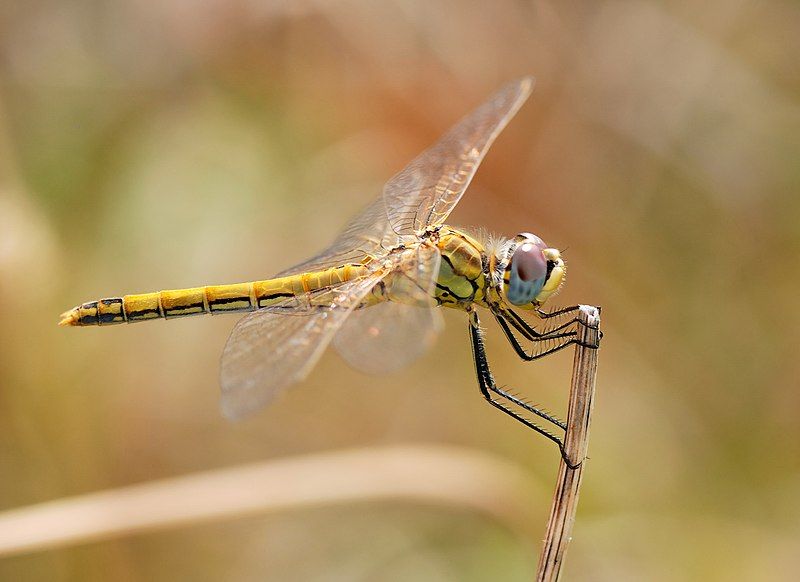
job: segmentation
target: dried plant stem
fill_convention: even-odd
[[[556,488],[536,578],[538,582],[558,581],[568,545],[571,540],[584,464],[587,454],[590,421],[594,396],[598,353],[600,316],[597,307],[581,306],[579,320],[586,325],[580,326],[579,338],[582,345],[576,347],[574,359],[565,440],[565,451],[571,465],[578,465],[572,469],[562,458]]]
[[[282,459],[151,482],[38,504],[0,513],[0,557],[109,539],[151,531],[254,514],[343,503],[395,500],[405,502],[424,503],[481,513],[514,530],[530,533],[527,529],[533,518],[530,511],[531,477],[515,465],[483,453],[443,446],[395,446],[325,453]]]

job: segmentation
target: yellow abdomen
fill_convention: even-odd
[[[84,303],[62,314],[59,326],[78,326],[109,325],[163,318],[170,318],[210,313],[249,311],[288,302],[286,306],[314,305],[314,293],[366,274],[368,270],[362,264],[346,265],[317,272],[246,283],[171,290],[101,299]]]

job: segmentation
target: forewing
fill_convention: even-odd
[[[234,419],[243,417],[268,404],[285,388],[305,378],[317,362],[334,335],[354,309],[384,274],[377,274],[344,283],[336,288],[326,291],[329,305],[300,308],[291,303],[294,299],[248,314],[236,324],[227,342],[222,356],[220,379],[222,391],[221,405],[224,416]]]
[[[384,186],[384,195],[389,223],[398,235],[421,234],[427,226],[443,224],[467,188],[484,156],[495,139],[529,96],[533,86],[533,78],[525,77],[505,86],[486,102],[464,118],[441,138],[435,145],[423,152]]]
[[[334,346],[346,362],[357,369],[372,374],[395,371],[409,364],[428,350],[443,327],[443,320],[440,310],[431,308],[435,305],[434,295],[441,257],[435,246],[421,245],[416,249],[402,254],[391,276],[385,279],[386,292],[393,300],[355,310],[334,337]]]
[[[280,277],[324,269],[350,263],[360,263],[366,256],[380,257],[385,254],[385,249],[395,246],[398,241],[398,237],[390,228],[384,202],[383,195],[373,202],[351,220],[332,243],[325,249],[315,256],[301,263],[279,273],[275,276]]]

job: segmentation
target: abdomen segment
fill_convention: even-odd
[[[359,276],[366,275],[367,269],[362,265],[346,265],[317,272],[248,283],[180,289],[102,299],[84,303],[62,314],[59,326],[101,326],[163,318],[170,318],[210,313],[251,311],[283,303],[289,309],[313,305],[319,292]]]

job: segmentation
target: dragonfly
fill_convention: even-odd
[[[250,312],[236,323],[225,345],[220,364],[221,406],[224,416],[237,420],[267,405],[288,387],[306,378],[331,342],[349,365],[369,373],[392,372],[413,361],[428,349],[444,324],[440,307],[465,311],[479,390],[492,406],[556,443],[564,460],[564,422],[496,382],[487,356],[478,310],[488,310],[521,360],[534,361],[578,343],[578,305],[545,312],[543,304],[561,289],[567,269],[558,249],[548,247],[538,236],[526,232],[509,239],[473,233],[444,224],[471,182],[490,146],[530,95],[535,81],[527,76],[507,84],[457,124],[386,183],[380,196],[350,221],[334,241],[319,254],[266,280],[236,284],[207,286],[106,298],[83,303],[61,315],[60,326],[101,326],[203,314]]]

